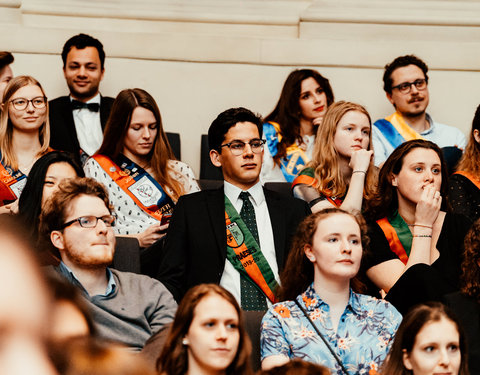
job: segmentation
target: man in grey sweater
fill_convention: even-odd
[[[79,178],[62,181],[42,212],[40,225],[42,234],[49,239],[59,254],[62,262],[55,269],[68,280],[80,288],[91,306],[93,318],[102,337],[123,343],[135,350],[141,350],[148,338],[173,320],[177,306],[172,296],[162,283],[146,276],[114,270],[107,267],[113,260],[115,241],[113,229],[115,222],[108,199],[108,194],[102,185],[90,178]]]

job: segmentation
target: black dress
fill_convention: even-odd
[[[449,201],[452,207],[453,212],[467,216],[472,222],[476,220],[480,217],[480,190],[476,185],[463,175],[453,174],[449,180]]]
[[[411,267],[401,276],[390,290],[386,298],[404,315],[410,307],[418,303],[434,300],[439,301],[445,294],[458,290],[463,250],[463,242],[466,234],[471,225],[471,221],[466,217],[462,215],[447,213],[437,242],[437,249],[441,255],[432,265],[418,264]],[[370,246],[370,253],[365,260],[367,269],[384,262],[394,259],[399,259],[397,255],[391,250],[387,239],[378,225],[375,221],[369,225]]]

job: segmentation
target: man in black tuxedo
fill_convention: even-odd
[[[103,131],[111,109],[114,99],[109,97],[104,97],[99,94],[99,83],[103,79],[105,55],[102,43],[98,40],[86,34],[79,34],[69,39],[65,44],[62,51],[63,71],[70,92],[70,96],[63,96],[50,101],[49,105],[51,136],[50,144],[52,148],[71,152],[83,162],[98,150],[103,140]]]
[[[269,289],[275,289],[279,271],[283,268],[289,250],[291,238],[299,222],[311,212],[305,202],[264,189],[259,181],[263,157],[262,120],[246,108],[232,108],[222,113],[213,121],[208,133],[211,162],[221,168],[224,178],[224,186],[215,190],[208,190],[182,196],[176,205],[167,235],[158,277],[179,301],[188,288],[201,283],[218,283],[231,292],[246,310],[263,310],[267,308]],[[255,262],[269,287],[263,288],[256,277],[243,272]]]

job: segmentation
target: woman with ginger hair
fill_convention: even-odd
[[[347,211],[361,210],[363,199],[368,199],[372,196],[376,181],[376,170],[373,164],[373,155],[371,135],[371,120],[369,114],[363,106],[355,103],[341,101],[333,104],[328,108],[321,127],[319,128],[315,144],[313,159],[294,181],[292,185],[294,195],[308,202],[313,212],[330,207],[339,207]]]
[[[360,286],[356,277],[360,267],[364,249],[368,243],[365,223],[362,218],[337,208],[328,208],[307,217],[300,225],[294,239],[285,268],[281,276],[280,302],[272,306],[263,318],[261,329],[261,346],[262,368],[266,370],[283,364],[295,357],[326,366],[333,374],[357,374],[377,370],[385,358],[391,341],[402,317],[389,302],[355,292]]]
[[[450,177],[449,184],[449,199],[453,212],[465,215],[473,221],[480,217],[480,123],[480,104],[476,110],[471,129],[470,138],[464,153],[459,162],[455,173]]]

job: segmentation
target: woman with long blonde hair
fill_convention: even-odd
[[[49,151],[50,129],[48,115],[48,102],[44,90],[38,81],[30,76],[19,76],[12,79],[6,87],[2,101],[2,109],[0,117],[0,150],[1,154],[0,179],[0,205],[7,205],[17,200],[24,186],[29,172],[36,160]],[[15,210],[14,205],[5,207],[9,210]]]
[[[103,143],[97,153],[88,160],[84,167],[86,176],[94,178],[105,185],[109,191],[110,200],[116,211],[117,217],[116,234],[135,236],[142,248],[148,248],[164,236],[168,225],[168,219],[172,212],[176,202],[181,195],[199,190],[193,172],[189,166],[175,159],[163,128],[159,109],[153,97],[144,90],[137,88],[121,90],[114,102],[106,125]]]
[[[473,221],[480,217],[480,123],[480,104],[476,110],[471,129],[470,138],[463,155],[459,162],[455,173],[450,177],[449,184],[449,201],[452,207],[453,212],[465,215]]]
[[[344,101],[340,101],[331,105],[326,112],[322,125],[318,131],[312,160],[293,182],[292,186],[294,195],[308,202],[313,212],[330,207],[339,207],[347,211],[361,210],[363,198],[369,199],[373,194],[376,182],[376,170],[373,164],[373,156],[371,132],[371,119],[366,109],[358,104]]]

